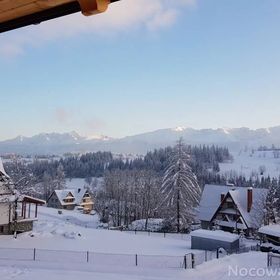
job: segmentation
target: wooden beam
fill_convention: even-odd
[[[36,204],[35,211],[35,218],[37,218],[38,214],[38,204]]]
[[[77,1],[66,4],[56,7],[42,11],[29,15],[21,17],[1,23],[0,24],[0,33],[6,32],[15,29],[23,27],[34,24],[38,24],[45,21],[53,19],[59,17],[75,13],[81,11],[79,3]]]
[[[11,20],[15,18],[19,18],[24,16],[32,14],[68,3],[74,2],[77,0],[21,0],[15,1],[7,0],[3,0],[1,1],[0,2],[0,22],[5,22]]]
[[[28,218],[30,218],[31,214],[31,203],[29,203],[28,208]]]
[[[78,0],[79,3],[82,11],[83,15],[88,16],[96,14],[105,12],[108,8],[109,3],[110,5],[110,0]]]
[[[23,217],[25,220],[26,216],[26,203],[24,203],[24,210]]]
[[[91,15],[103,12],[107,10],[108,4],[113,3],[120,0],[0,0],[0,33],[6,32],[15,29],[23,27],[34,24],[38,24],[45,21],[75,13],[82,11],[84,15]]]

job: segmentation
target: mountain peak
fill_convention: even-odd
[[[76,131],[70,131],[72,132],[68,133],[74,140],[78,140],[82,138]]]
[[[106,141],[114,139],[108,136],[102,135],[92,135],[87,137],[86,136],[86,140],[95,140]]]
[[[170,145],[174,145],[179,138],[183,137],[186,143],[193,145],[219,145],[226,146],[230,149],[239,149],[245,146],[256,148],[262,145],[269,146],[274,145],[280,148],[280,126],[259,129],[239,128],[196,129],[179,126],[175,128],[162,129],[155,131],[117,139],[102,135],[99,136],[95,135],[88,137],[80,136],[77,132],[73,131],[68,133],[44,133],[29,137],[19,136],[15,139],[0,141],[0,154],[14,153],[25,154],[61,154],[71,152],[110,151],[114,153],[126,153],[143,154],[156,148],[162,148]]]
[[[176,132],[182,132],[187,129],[185,128],[187,127],[182,126],[178,126],[172,129],[172,130]]]

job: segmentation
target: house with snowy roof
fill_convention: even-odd
[[[45,204],[45,201],[32,197],[19,194],[16,190],[14,184],[11,179],[5,171],[2,162],[0,158],[0,234],[11,234],[28,231],[32,230],[33,226],[33,222],[37,220],[38,210],[38,206]]]
[[[59,209],[74,210],[75,207],[82,207],[84,213],[90,213],[93,209],[93,199],[91,195],[87,189],[83,189],[80,188],[76,189],[71,189],[55,190],[50,196],[47,201],[47,206],[50,207]]]
[[[280,247],[280,224],[269,224],[271,225],[262,226],[259,230],[258,232],[263,242],[268,242],[275,245]]]
[[[268,191],[267,189],[257,188],[250,188],[230,186],[212,185],[205,185],[202,195],[199,207],[199,217],[202,229],[212,229],[215,227],[228,232],[240,232],[241,230],[247,235],[252,233],[261,227],[264,219],[264,208]]]

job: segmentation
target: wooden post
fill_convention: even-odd
[[[135,261],[137,267],[138,265],[138,255],[136,253],[135,257]]]
[[[207,262],[207,250],[205,250],[205,262]]]
[[[23,205],[24,209],[23,217],[25,220],[26,216],[26,202],[24,202],[24,207]]]
[[[35,218],[37,218],[38,214],[38,204],[36,202],[35,211]]]
[[[191,253],[191,257],[192,269],[196,268],[195,267],[195,260],[194,255],[195,254]]]
[[[21,214],[22,218],[23,216],[23,208],[24,204],[22,200]]]
[[[36,258],[36,248],[34,248],[33,253],[33,259],[35,262]]]
[[[28,218],[30,218],[31,212],[31,203],[29,203],[28,210]]]
[[[184,268],[187,269],[187,258],[185,254],[184,259]]]
[[[89,261],[89,251],[87,251],[87,264]]]

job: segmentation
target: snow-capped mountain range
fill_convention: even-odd
[[[103,150],[104,151],[111,151],[114,153],[122,153],[143,154],[152,149],[175,144],[180,137],[184,138],[185,142],[193,145],[208,144],[227,146],[232,150],[235,150],[245,146],[256,148],[262,145],[270,146],[273,144],[280,148],[280,126],[258,129],[255,130],[247,128],[230,128],[208,129],[197,129],[181,127],[166,129],[162,129],[151,132],[116,139],[105,136],[95,137],[84,137],[75,132],[65,133],[44,133],[29,137],[19,136],[11,140],[0,141],[0,154],[10,153],[31,154],[62,154],[68,152],[82,152]]]

